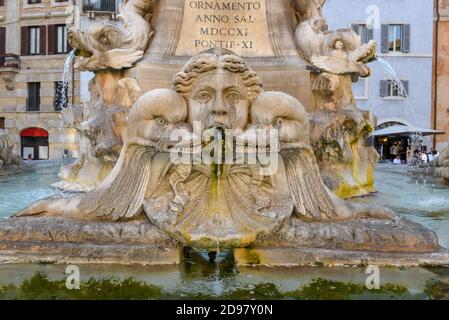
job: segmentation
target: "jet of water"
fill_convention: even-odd
[[[396,87],[398,88],[400,96],[405,97],[407,97],[408,93],[403,84],[396,71],[389,62],[377,56],[375,61],[378,61],[382,68]]]
[[[396,87],[398,88],[400,96],[406,98],[408,94],[407,91],[404,86],[396,71],[391,64],[387,61],[379,57],[376,57],[376,60],[373,60],[379,62],[380,65],[385,72]]]
[[[71,72],[71,68],[73,61],[75,57],[75,50],[72,50],[68,55],[64,64],[63,73],[61,78],[60,85],[57,90],[57,94],[59,98],[60,97],[58,106],[60,110],[67,107],[68,103],[68,91]]]

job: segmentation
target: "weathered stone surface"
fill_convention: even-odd
[[[398,227],[391,223],[372,221],[355,221],[336,223],[306,223],[294,218],[282,231],[287,233],[283,237],[267,239],[257,244],[256,248],[247,248],[235,249],[235,258],[237,265],[257,264],[274,266],[317,265],[335,266],[340,265],[364,265],[369,264],[407,266],[449,264],[449,253],[444,249],[438,247],[434,233],[418,225],[405,220]],[[144,265],[177,264],[181,261],[180,245],[166,236],[146,220],[137,220],[124,223],[116,222],[80,221],[64,218],[42,217],[32,218],[9,219],[0,222],[0,262],[17,263],[39,262],[54,263],[138,264]],[[396,251],[404,252],[389,252],[393,245]],[[415,253],[408,252],[413,245]]]
[[[321,174],[326,185],[341,198],[345,199],[353,197],[366,195],[375,191],[375,179],[374,174],[378,157],[376,150],[373,147],[365,146],[366,140],[374,127],[375,123],[371,113],[362,111],[358,109],[353,105],[349,105],[343,110],[336,110],[322,109],[311,112],[311,139],[320,169]]]
[[[131,264],[148,265],[168,265],[179,264],[181,260],[180,250],[177,248],[166,248],[161,246],[138,244],[123,244],[103,245],[72,243],[48,242],[0,242],[0,263],[46,263],[69,264],[116,264],[127,265]]]
[[[253,249],[237,249],[234,253],[234,259],[237,266],[256,265],[280,266],[284,267],[301,266],[325,266],[329,267],[340,266],[365,266],[369,265],[386,266],[412,267],[421,266],[434,266],[449,265],[449,253],[446,249],[440,248],[439,251],[431,253],[410,253],[374,252],[366,252],[342,250],[336,250],[313,248],[289,248],[267,247],[260,247]]]
[[[336,222],[305,222],[298,219],[291,219],[288,224],[270,239],[263,240],[260,244],[262,246],[277,246],[281,242],[283,247],[295,246],[317,248],[349,250],[358,250],[368,252],[413,252],[417,253],[422,252],[434,252],[438,251],[439,246],[436,234],[432,231],[420,225],[403,218],[401,218],[400,222],[396,223],[392,221],[367,219],[368,220],[356,220]]]
[[[163,234],[147,220],[135,220],[124,223],[116,222],[77,220],[58,217],[39,217],[35,218],[9,219],[0,222],[0,262],[16,263],[37,262],[62,263],[141,264],[145,265],[168,264],[176,264],[180,262],[181,257],[178,244]]]
[[[78,220],[59,217],[28,217],[30,218],[9,219],[0,222],[0,241],[5,242],[19,242],[35,241],[59,243],[70,243],[103,244],[107,245],[118,244],[151,244],[156,246],[177,247],[176,243],[161,232],[146,219],[124,222],[98,221]]]

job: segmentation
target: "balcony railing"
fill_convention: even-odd
[[[20,56],[13,54],[3,54],[5,55],[0,55],[0,68],[5,68],[20,69]]]
[[[83,11],[86,12],[98,12],[111,13],[115,13],[118,11],[119,5],[122,1],[123,0],[83,0]]]

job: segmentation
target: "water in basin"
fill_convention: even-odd
[[[440,243],[444,247],[449,248],[449,186],[442,183],[435,178],[418,176],[414,177],[406,174],[407,167],[403,166],[396,167],[391,165],[379,165],[376,174],[376,188],[378,192],[370,196],[354,199],[350,201],[374,204],[387,207],[407,218],[413,221],[421,224],[437,233]]]
[[[53,166],[55,167],[39,168],[34,172],[0,177],[0,219],[6,218],[19,211],[36,201],[53,195],[57,191],[49,186],[58,180],[59,167]]]

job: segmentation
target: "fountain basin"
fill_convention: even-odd
[[[47,216],[4,220],[0,222],[0,262],[13,263],[43,262],[48,263],[70,263],[164,265],[179,264],[182,260],[182,244],[169,237],[144,218],[126,222],[91,221]],[[449,252],[438,245],[435,234],[417,224],[407,221],[395,229],[379,225],[373,228],[371,221],[362,221],[358,223],[329,223],[318,226],[314,222],[299,226],[291,223],[283,227],[291,230],[286,235],[295,235],[292,239],[271,238],[257,241],[253,246],[234,248],[234,259],[238,265],[297,266],[317,265],[336,266],[348,265],[359,266],[367,264],[401,266],[434,266],[449,265]],[[353,241],[348,239],[351,227],[358,232]],[[412,237],[417,228],[423,228],[419,232],[422,238]],[[294,228],[298,233],[292,234]],[[376,236],[370,237],[370,232]],[[309,227],[309,232],[304,231]]]

